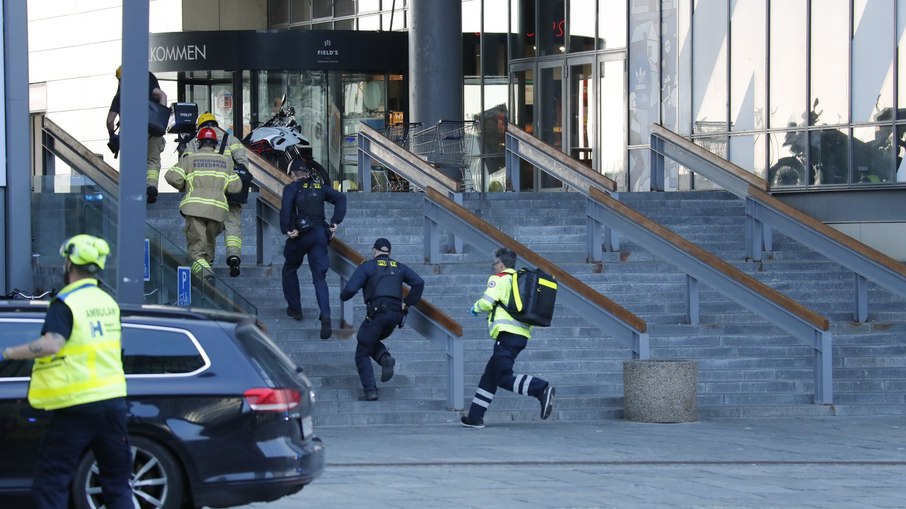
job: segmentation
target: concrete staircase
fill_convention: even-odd
[[[577,193],[478,193],[466,195],[464,206],[648,321],[654,358],[690,358],[699,361],[699,401],[701,417],[906,413],[906,342],[899,339],[906,324],[903,299],[872,287],[869,324],[851,324],[852,274],[777,234],[774,258],[758,264],[744,261],[743,203],[725,192],[623,194],[622,201],[775,288],[833,320],[835,406],[813,406],[813,349],[709,288],[701,288],[701,325],[684,324],[684,275],[625,239],[619,253],[606,253],[604,263],[585,263],[585,198]],[[397,330],[386,344],[397,359],[396,377],[380,386],[379,402],[357,402],[361,389],[354,366],[355,332],[365,312],[357,295],[353,329],[334,324],[334,337],[326,341],[318,339],[317,311],[306,265],[300,269],[305,320],[297,322],[286,316],[280,281],[282,238],[269,239],[279,248],[272,266],[254,267],[254,207],[246,207],[243,276],[228,279],[221,242],[215,263],[218,274],[258,306],[260,317],[275,340],[301,365],[315,386],[318,399],[317,424],[375,424],[453,422],[459,417],[446,408],[446,367],[444,354],[409,328]],[[468,314],[468,308],[481,294],[490,271],[491,253],[479,253],[467,245],[463,253],[445,253],[440,263],[425,265],[423,249],[423,193],[349,193],[349,212],[337,235],[367,257],[375,237],[388,237],[393,244],[393,257],[415,269],[427,281],[425,297],[462,324],[465,349],[465,403],[467,407],[492,348],[485,322]],[[589,324],[560,303],[553,327],[538,329],[517,362],[515,371],[544,377],[559,389],[553,419],[582,422],[622,416],[622,362],[632,357],[628,348]],[[539,420],[537,400],[500,391],[486,417],[489,422]],[[149,211],[149,220],[179,246],[185,246],[176,195],[164,195]],[[328,275],[334,317],[339,316],[339,276]]]

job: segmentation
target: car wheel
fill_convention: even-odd
[[[178,463],[170,452],[156,442],[140,437],[129,437],[133,457],[130,483],[133,494],[133,500],[136,509],[177,509],[181,506],[184,489],[184,483]],[[73,500],[76,509],[96,509],[104,507],[102,496],[98,467],[93,453],[89,452],[81,461],[76,470],[73,485]]]

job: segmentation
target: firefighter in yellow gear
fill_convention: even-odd
[[[202,128],[197,134],[198,151],[180,159],[179,164],[169,169],[165,175],[166,182],[185,194],[180,203],[180,211],[186,219],[185,234],[192,273],[206,278],[213,275],[211,264],[213,263],[216,238],[223,229],[223,223],[229,211],[225,193],[240,192],[242,185],[239,177],[234,171],[232,158],[217,151],[218,139],[215,131],[210,128]]]
[[[86,449],[91,448],[98,461],[105,506],[112,509],[132,508],[131,471],[131,455],[127,433],[126,381],[121,358],[121,333],[120,310],[116,301],[99,287],[95,274],[104,268],[110,249],[105,240],[81,233],[65,241],[59,250],[64,259],[64,286],[50,303],[40,337],[28,343],[4,349],[0,355],[2,361],[34,359],[28,393],[28,401],[34,408],[52,411],[42,446],[34,480],[34,496],[38,508],[64,509],[68,507],[70,487],[77,464]]]
[[[239,192],[226,194],[229,210],[224,222],[224,235],[227,263],[230,268],[230,276],[235,277],[240,275],[240,270],[242,246],[242,208],[247,202],[249,190],[253,177],[249,169],[249,162],[245,146],[234,136],[220,128],[215,116],[209,112],[205,112],[198,117],[196,124],[198,130],[208,127],[214,130],[224,149],[223,154],[234,161],[234,170],[243,184]],[[188,144],[181,157],[185,157],[198,151],[198,139]]]

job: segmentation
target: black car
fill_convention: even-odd
[[[216,311],[147,306],[122,309],[124,369],[127,375],[130,441],[134,453],[132,486],[137,508],[227,507],[272,500],[298,492],[322,473],[325,461],[325,447],[313,431],[312,420],[314,397],[308,377],[270,340],[254,318]],[[32,361],[0,361],[0,497],[22,496],[30,493],[35,462],[50,414],[30,407],[26,398]],[[39,337],[47,302],[0,301],[0,349]],[[102,504],[95,460],[89,451],[78,464],[71,496],[76,508],[99,508]]]

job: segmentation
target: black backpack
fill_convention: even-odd
[[[538,269],[532,270],[523,267],[512,275],[512,286],[510,299],[508,303],[499,303],[513,318],[526,324],[543,327],[550,326],[554,312],[557,290],[557,283],[554,277]]]

